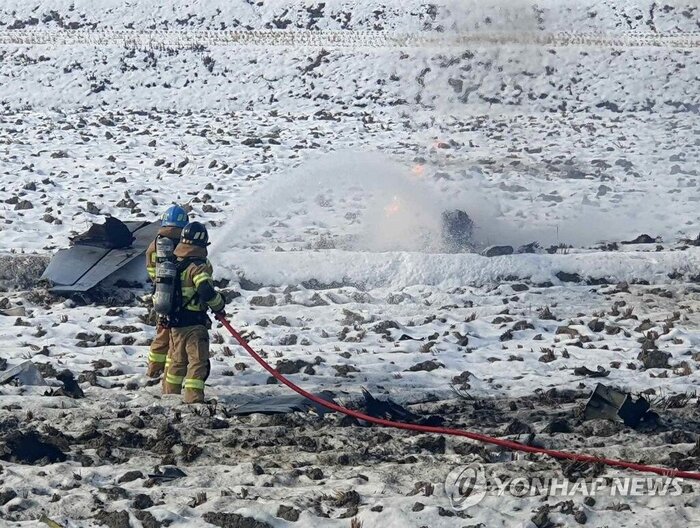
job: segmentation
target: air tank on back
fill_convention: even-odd
[[[175,245],[172,240],[163,236],[159,236],[156,241],[156,268],[155,291],[153,299],[154,303],[154,308],[157,314],[162,317],[168,317],[172,312],[175,291],[175,282],[177,271],[177,267],[175,263],[173,254]]]

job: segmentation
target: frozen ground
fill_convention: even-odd
[[[58,300],[34,282],[46,256],[107,213],[126,219],[154,219],[171,202],[189,203],[193,216],[211,225],[212,257],[222,289],[242,293],[229,304],[233,322],[269,360],[308,390],[331,390],[341,402],[358,405],[361,387],[409,406],[417,415],[441,415],[448,425],[555,447],[697,471],[699,302],[698,192],[698,9],[690,2],[554,2],[525,3],[405,2],[206,2],[130,3],[51,0],[46,2],[5,1],[0,8],[0,287],[0,310],[21,309],[0,319],[1,357],[10,367],[31,358],[55,389],[61,369],[74,371],[86,398],[44,395],[47,388],[0,386],[0,516],[3,526],[35,526],[43,512],[64,526],[311,526],[348,527],[354,517],[367,527],[588,526],[699,526],[697,486],[687,482],[680,497],[599,498],[592,503],[580,497],[489,498],[465,512],[454,512],[442,484],[451,469],[477,460],[499,474],[516,476],[571,475],[574,469],[540,457],[517,456],[465,441],[366,427],[335,415],[234,416],[230,413],[245,397],[285,394],[220,328],[212,331],[212,373],[207,392],[218,404],[194,409],[163,397],[143,376],[152,328],[138,288],[118,298]],[[598,380],[650,397],[661,420],[636,430],[606,422],[580,422],[578,412]],[[475,252],[497,245],[539,244],[534,253],[489,257],[474,253],[448,253],[441,240],[440,213],[453,207],[467,210],[477,223]],[[17,430],[52,440],[67,460],[19,460],[10,455]],[[187,475],[169,483],[149,478],[157,466],[177,465]],[[587,476],[613,477],[624,473],[594,467]],[[645,232],[653,243],[623,245]],[[581,367],[607,372],[600,380]]]

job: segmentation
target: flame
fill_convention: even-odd
[[[401,209],[401,204],[399,198],[396,196],[394,196],[391,202],[384,208],[386,217],[390,217],[398,213]]]
[[[415,164],[411,170],[412,174],[417,177],[423,177],[425,173],[425,165],[421,164]]]

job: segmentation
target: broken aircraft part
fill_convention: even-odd
[[[474,223],[467,213],[458,209],[445,211],[442,214],[442,234],[443,240],[449,251],[456,252],[470,250],[473,243],[472,239],[473,235]]]
[[[84,233],[77,235],[70,239],[72,245],[83,245],[108,249],[122,249],[130,247],[134,239],[131,229],[123,222],[111,216],[107,217],[104,224],[94,224]]]
[[[0,316],[17,317],[23,317],[27,315],[26,308],[19,306],[14,308],[2,309],[0,311]]]
[[[137,258],[144,255],[148,246],[156,236],[160,226],[158,222],[145,222],[132,221],[123,223],[129,230],[133,238],[131,246],[119,248],[109,247],[115,245],[109,241],[105,243],[103,239],[91,235],[75,239],[75,245],[67,249],[59,250],[53,257],[41,278],[50,282],[51,286],[50,291],[56,293],[86,292],[108,278],[116,275],[121,270]],[[123,243],[124,238],[120,233],[119,237]]]
[[[313,411],[320,415],[324,414],[329,411],[308,399],[298,395],[281,395],[279,396],[274,396],[255,398],[239,405],[228,412],[233,415],[243,416],[257,413],[266,415],[277,414],[286,414],[294,412],[308,412]],[[327,391],[321,391],[317,396],[334,403],[333,394]]]
[[[56,378],[63,383],[63,387],[49,391],[44,395],[51,396],[63,396],[75,399],[80,399],[85,397],[85,394],[75,379],[73,373],[67,369],[57,374]]]
[[[49,528],[64,528],[64,527],[44,514],[43,513],[39,520],[39,522],[46,524]]]
[[[597,419],[602,419],[613,420],[622,419],[625,424],[631,427],[637,426],[649,409],[651,404],[642,397],[634,401],[629,393],[626,393],[599,383],[586,404],[584,411],[584,420]]]
[[[404,422],[410,422],[428,426],[439,426],[444,424],[444,418],[439,416],[434,415],[422,417],[413,413],[401,405],[389,399],[380,400],[376,398],[366,389],[362,388],[363,401],[361,403],[363,409],[366,414],[373,417]]]
[[[20,385],[26,385],[43,386],[47,385],[42,375],[32,361],[25,361],[25,362],[10,368],[1,373],[0,374],[0,385],[14,381],[15,381]]]
[[[167,482],[178,479],[178,478],[182,478],[187,476],[182,470],[175,466],[165,466],[159,467],[157,466],[152,474],[147,475],[149,478],[158,481],[162,481]]]

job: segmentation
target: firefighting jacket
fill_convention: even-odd
[[[206,256],[206,250],[195,246],[179,244],[175,252],[179,274],[178,280],[180,289],[177,300],[176,314],[172,322],[173,327],[182,327],[203,324],[208,326],[209,320],[206,314],[208,309],[218,312],[224,308],[225,301],[221,295],[215,290],[212,278],[213,268]]]
[[[212,277],[213,269],[208,260],[204,261],[196,261],[188,265],[186,269],[181,272],[180,278],[182,293],[182,307],[186,310],[200,312],[206,312],[208,308],[215,312],[219,311],[223,308],[225,303],[221,294],[216,291],[213,284]]]

